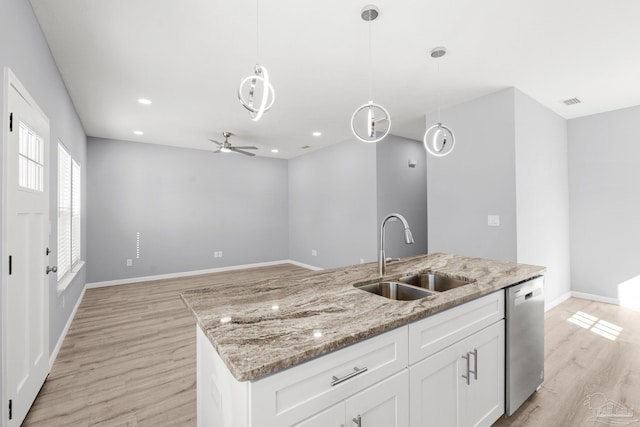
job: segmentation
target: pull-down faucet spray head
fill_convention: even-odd
[[[406,244],[413,244],[414,240],[407,221],[403,216],[397,213],[391,213],[384,218],[381,225],[380,232],[380,244],[379,267],[379,274],[381,278],[386,272],[386,266],[385,243],[385,226],[388,220],[392,218],[395,218],[401,221],[404,227],[405,241]]]

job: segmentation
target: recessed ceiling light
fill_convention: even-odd
[[[318,131],[316,131],[311,134],[315,137],[318,137],[322,135],[322,133]]]
[[[271,152],[273,153],[277,153],[280,151],[277,149],[272,149]]]
[[[144,135],[144,132],[139,130],[135,130],[132,132],[136,135]]]
[[[140,104],[147,105],[151,105],[152,103],[152,101],[146,98],[139,98],[138,101]]]

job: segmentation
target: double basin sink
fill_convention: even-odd
[[[385,281],[354,285],[357,288],[389,299],[406,301],[419,299],[433,295],[438,292],[443,292],[469,284],[471,281],[454,278],[438,274],[430,273],[421,273],[400,278],[393,281]]]

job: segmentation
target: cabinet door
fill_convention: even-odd
[[[460,376],[466,372],[466,364],[461,357],[465,353],[459,342],[425,359],[409,368],[410,380],[410,426],[415,427],[450,427],[462,426],[460,412],[462,407],[461,396],[461,387],[466,387],[466,381]]]
[[[470,384],[466,387],[464,426],[491,426],[504,412],[504,408],[505,338],[504,319],[488,327],[464,340],[465,352],[470,352],[470,370],[476,372],[471,374]]]
[[[360,416],[360,427],[405,427],[409,425],[409,403],[408,370],[404,369],[399,373],[361,392],[346,400],[346,426],[353,427],[359,426],[356,421]]]
[[[341,402],[305,420],[298,424],[295,424],[295,427],[345,427],[345,403]]]

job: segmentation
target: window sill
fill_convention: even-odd
[[[64,292],[74,279],[77,274],[82,269],[85,264],[84,260],[79,260],[76,264],[62,279],[58,281],[57,286],[57,294],[60,295]]]

